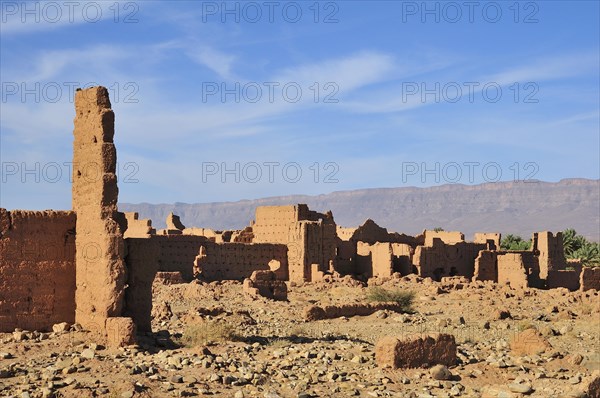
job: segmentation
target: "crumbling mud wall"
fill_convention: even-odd
[[[230,230],[218,231],[207,228],[199,228],[193,227],[191,228],[186,228],[182,231],[184,235],[192,235],[203,236],[216,243],[236,242],[241,243],[252,243],[253,239],[251,228],[248,226],[249,230],[243,230],[242,231],[236,230]]]
[[[475,233],[473,243],[489,243],[489,250],[500,250],[501,234],[499,233]]]
[[[356,273],[356,268],[355,263],[357,252],[357,242],[346,240],[338,239],[336,242],[336,255],[334,261],[334,270],[342,275],[350,275]],[[338,232],[339,234],[339,227]]]
[[[393,273],[392,249],[390,243],[377,243],[371,244],[363,242],[358,242],[357,245],[356,266],[355,273],[363,275],[367,277],[390,277]]]
[[[416,271],[413,266],[412,262],[413,250],[411,245],[403,243],[391,243],[392,252],[393,258],[392,257],[394,272],[400,272],[403,276],[414,273]]]
[[[315,270],[322,270],[319,253],[321,249],[320,241],[318,236],[316,236],[319,232],[319,228],[315,228],[314,225],[304,222],[297,222],[289,226],[289,239],[287,244],[288,248],[288,258],[289,280],[298,283],[302,283],[306,281],[311,281],[312,264],[320,264]],[[311,263],[310,259],[314,259]]]
[[[209,242],[208,238],[202,236],[186,235],[157,235],[151,237],[152,243],[157,242],[158,248],[158,270],[169,272],[180,272],[185,281],[190,281],[194,278],[193,271],[194,261],[199,252],[201,246],[205,245]]]
[[[372,220],[368,218],[362,225],[356,228],[351,228],[337,227],[337,233],[339,238],[344,241],[352,241],[356,242],[360,241],[372,244],[378,242],[401,243],[407,244],[413,247],[423,243],[423,240],[419,237],[415,237],[395,232],[390,232],[385,228],[381,227]]]
[[[152,226],[152,221],[149,219],[139,219],[139,214],[136,212],[128,212],[124,213],[126,224],[126,228],[124,234],[124,238],[144,238],[156,233],[156,230]]]
[[[583,291],[589,290],[591,289],[600,290],[600,267],[596,267],[592,268],[588,267],[583,267],[580,276],[580,289]]]
[[[434,242],[433,243],[434,239],[440,239],[443,243],[448,244],[455,244],[460,242],[464,242],[464,234],[458,231],[444,231],[424,230],[424,246],[433,246]]]
[[[289,230],[291,225],[301,220],[301,216],[305,214],[307,210],[304,205],[291,205],[287,206],[261,206],[256,208],[255,213],[255,222],[253,226],[254,242],[259,243],[278,243],[287,244],[289,241]]]
[[[277,279],[277,277],[273,271],[265,270],[261,270],[252,272],[251,276],[243,281],[243,291],[247,294],[253,297],[264,297],[270,299],[283,301],[287,301],[287,286],[285,282]]]
[[[539,278],[545,280],[548,276],[548,272],[552,270],[561,270],[566,268],[567,264],[564,254],[563,241],[561,232],[557,232],[554,236],[552,232],[544,231],[533,234],[533,251],[539,251]]]
[[[395,272],[400,272],[403,276],[412,273],[411,254],[411,247],[407,244],[398,243],[380,242],[372,244],[359,241],[357,244],[357,251],[355,259],[353,263],[355,267],[351,273],[363,275],[367,277],[389,277]]]
[[[84,328],[104,333],[106,318],[120,316],[122,311],[126,277],[123,235],[117,220],[119,216],[117,206],[118,193],[116,171],[116,150],[113,142],[114,130],[114,114],[111,108],[107,89],[103,87],[94,87],[84,90],[78,90],[75,95],[75,106],[73,160],[72,207],[77,214],[76,263],[76,319]]]
[[[209,240],[215,242],[224,242],[222,233],[218,233],[217,231],[207,228],[191,227],[193,228],[186,228],[182,231],[184,235],[202,236],[207,238]]]
[[[225,280],[242,280],[251,276],[256,271],[271,270],[269,264],[272,260],[276,260],[280,265],[278,269],[272,270],[278,280],[287,280],[288,276],[288,271],[287,254],[288,250],[287,246],[283,244],[253,243],[248,244],[242,243],[218,243],[208,242],[202,245],[205,249],[205,256],[197,262],[201,272],[201,278],[208,281]]]
[[[507,284],[514,288],[525,288],[529,286],[528,281],[528,274],[527,259],[525,259],[523,253],[513,253],[509,252],[507,253],[499,254],[497,257],[498,271],[498,283],[503,284]]]
[[[576,270],[552,270],[548,272],[546,284],[546,288],[566,288],[572,291],[578,290],[580,286],[580,273]]]
[[[191,281],[198,275],[194,275],[201,271],[200,277],[205,280],[242,280],[251,276],[253,271],[262,270],[270,270],[269,263],[273,259],[279,262],[280,266],[277,270],[273,270],[279,280],[286,280],[288,276],[288,268],[287,263],[288,245],[263,243],[259,244],[231,243],[216,243],[204,236],[176,234],[174,235],[153,235],[148,238],[133,238],[127,239],[127,265],[131,272],[139,275],[142,281],[153,279],[156,272],[179,272],[185,281]],[[137,265],[141,266],[147,262],[150,270],[139,270],[134,269]],[[154,262],[151,261],[154,256]]]
[[[337,239],[336,226],[331,212],[323,213],[312,211],[304,204],[285,206],[265,206],[256,208],[255,222],[252,227],[254,237],[253,242],[258,243],[279,243],[288,245],[288,258],[289,280],[298,283],[312,280],[312,264],[318,264],[317,271],[323,272],[328,271],[336,256],[336,247]]]
[[[497,254],[495,251],[487,250],[481,250],[475,260],[475,266],[474,270],[473,281],[479,280],[480,281],[491,281],[498,282],[498,271]],[[479,243],[485,243],[484,241]]]
[[[430,277],[435,280],[439,280],[445,276],[464,276],[468,278],[472,278],[474,274],[475,260],[480,251],[487,248],[487,244],[474,243],[461,241],[453,244],[447,244],[438,238],[434,238],[432,242],[431,246],[418,246],[413,256],[413,263],[421,277]],[[428,238],[426,233],[426,242]]]
[[[314,321],[318,320],[340,318],[338,317],[366,316],[370,315],[378,311],[385,310],[403,313],[406,308],[402,304],[391,302],[383,302],[379,303],[362,303],[338,305],[327,305],[322,307],[314,305],[310,305],[304,308],[304,319],[307,321]]]
[[[237,231],[233,231],[230,238],[229,242],[244,243],[253,243],[254,241],[254,235],[252,227],[246,227],[245,229]]]
[[[127,317],[131,317],[136,327],[139,332],[151,332],[152,292],[152,285],[159,267],[160,248],[158,243],[158,239],[150,237],[148,238],[129,238],[125,239],[126,249],[127,254],[125,258],[127,266],[127,287],[125,294],[123,315]]]
[[[332,218],[328,219],[315,221],[300,221],[292,226],[290,234],[290,241],[288,244],[288,258],[289,280],[300,283],[313,280],[312,271],[323,272],[330,270],[330,264],[332,265],[336,255],[336,227]],[[318,264],[316,268],[311,267],[314,264]]]
[[[347,227],[337,226],[336,228],[336,232],[339,240],[344,241],[350,241],[350,240],[357,229],[356,227]]]
[[[73,323],[75,319],[75,237],[76,215],[71,211],[32,211],[0,209],[0,332],[10,332],[17,328],[29,330],[51,330],[53,324],[63,322]]]

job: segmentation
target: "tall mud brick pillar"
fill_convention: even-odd
[[[93,87],[88,89],[76,91],[75,99],[73,169],[72,206],[77,215],[76,246],[76,321],[86,329],[106,335],[107,318],[121,316],[126,278],[126,270],[124,260],[124,242],[122,233],[116,220],[118,193],[116,171],[116,150],[113,143],[114,127],[114,116],[106,87]]]

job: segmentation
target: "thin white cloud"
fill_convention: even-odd
[[[339,86],[339,99],[343,95],[348,95],[370,84],[385,81],[394,69],[393,59],[386,54],[363,52],[354,55],[331,59],[320,62],[288,68],[264,80],[279,84],[277,93],[271,103],[268,99],[267,88],[263,87],[263,99],[257,103],[242,101],[240,103],[215,101],[211,103],[203,102],[200,94],[195,98],[187,100],[185,104],[168,104],[156,103],[159,107],[155,112],[147,108],[132,108],[130,114],[123,116],[122,122],[131,135],[144,136],[144,144],[153,145],[154,138],[148,133],[173,130],[172,126],[178,126],[170,135],[183,139],[188,136],[196,137],[201,133],[204,139],[220,139],[225,135],[243,136],[259,134],[269,129],[257,125],[273,118],[302,111],[310,107],[321,106],[333,107],[338,104],[315,103],[313,93],[309,88],[315,82],[323,83],[334,82]],[[289,82],[298,83],[303,91],[302,96],[297,102],[286,101],[279,90]],[[160,133],[155,138],[159,139]]]
[[[549,124],[554,126],[565,125],[582,122],[593,121],[598,122],[600,119],[600,111],[591,111],[593,112],[580,113],[564,118],[553,121]]]
[[[342,94],[352,91],[371,84],[389,79],[395,68],[397,66],[392,56],[388,54],[366,51],[344,57],[332,59],[317,63],[302,65],[286,69],[282,73],[275,77],[275,81],[284,82],[292,81],[301,83],[305,85],[309,85],[315,82],[323,83],[330,82],[336,83],[340,88]]]
[[[85,24],[98,24],[103,21],[124,22],[124,19],[134,20],[139,11],[139,3],[121,0],[109,1],[111,2],[95,1],[85,1],[71,2],[53,1],[49,2],[43,1],[8,1],[0,3],[1,13],[0,31],[2,35],[14,35],[34,33],[79,26]]]
[[[232,69],[237,56],[224,53],[209,46],[203,45],[202,46],[191,48],[187,48],[185,51],[188,56],[195,62],[199,64],[207,67],[215,72],[220,77],[227,80],[236,79]]]
[[[527,82],[538,82],[576,76],[583,74],[592,72],[597,73],[598,69],[599,59],[598,52],[589,52],[591,53],[572,54],[568,54],[536,60],[533,62],[490,75],[481,80],[489,82],[495,82],[501,85],[509,85],[518,82],[522,83]]]
[[[31,84],[54,81],[72,82],[87,76],[88,78],[99,79],[108,74],[112,79],[116,75],[121,75],[120,71],[126,69],[126,61],[135,57],[135,53],[125,47],[101,45],[77,49],[41,50],[37,53],[27,54],[27,60],[13,58],[3,64],[3,82],[25,82]],[[82,85],[94,82],[89,80],[85,82],[79,81]],[[97,81],[97,84],[102,84],[102,81]]]
[[[472,77],[468,76],[457,82],[455,78],[445,81],[438,74],[435,79],[427,75],[420,78],[411,78],[399,84],[390,84],[387,88],[365,94],[361,99],[345,101],[340,107],[348,111],[364,113],[390,113],[406,111],[423,106],[449,102],[437,99],[434,95],[423,95],[423,85],[430,90],[437,84],[441,87],[448,83],[458,84],[462,90],[463,97],[472,94],[480,94],[486,84],[491,83],[504,87],[517,83],[525,84],[530,83],[537,84],[542,81],[555,80],[593,73],[597,73],[598,55],[593,53],[583,53],[578,55],[567,54],[538,60],[516,67],[507,69],[497,73]],[[417,90],[414,94],[408,90]],[[414,85],[408,88],[409,84]]]

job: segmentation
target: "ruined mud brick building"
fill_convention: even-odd
[[[511,285],[515,288],[536,287],[541,288],[600,289],[600,269],[582,268],[578,261],[565,261],[560,233],[541,232],[533,235],[531,251],[500,251],[498,233],[479,233],[468,243],[460,232],[426,231],[416,237],[390,232],[370,220],[356,228],[337,227],[332,212],[319,213],[302,204],[256,208],[255,220],[246,228],[236,231],[216,231],[205,228],[187,228],[177,216],[169,214],[166,230],[155,231],[150,220],[139,218],[137,213],[120,213],[117,208],[116,150],[113,142],[114,116],[105,87],[76,91],[73,154],[72,211],[32,211],[0,209],[0,332],[8,332],[16,328],[46,330],[60,322],[76,322],[116,345],[132,342],[135,327],[140,331],[151,331],[152,284],[158,271],[163,279],[192,281],[195,277],[207,281],[228,279],[245,280],[254,274],[253,288],[257,291],[269,289],[257,275],[267,275],[283,296],[282,280],[289,284],[319,281],[337,275],[351,275],[365,280],[372,277],[384,278],[412,273],[438,280],[444,277],[456,276]],[[177,278],[170,278],[168,273],[177,273]]]

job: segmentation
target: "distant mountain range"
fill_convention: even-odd
[[[167,204],[139,204],[119,203],[119,211],[138,211],[141,218],[150,218],[156,228],[164,228],[166,217],[170,211],[180,216],[183,224],[189,227],[203,227],[215,229],[240,229],[248,225],[254,217],[254,211],[257,206],[305,203],[313,210],[321,211],[332,210],[336,224],[347,227],[360,225],[369,218],[391,231],[413,234],[437,227],[462,231],[470,241],[474,232],[497,232],[517,234],[528,238],[532,232],[545,230],[556,231],[572,228],[589,239],[600,241],[600,180],[576,179],[565,179],[556,183],[546,182],[502,182],[473,185],[450,184],[425,188],[408,187],[367,189],[335,192],[318,196],[294,195],[233,202],[187,204],[183,203]]]

